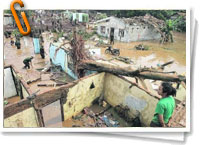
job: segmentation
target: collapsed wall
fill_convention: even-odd
[[[87,107],[91,106],[93,101],[99,97],[103,91],[104,78],[105,74],[106,73],[101,73],[96,75],[95,75],[81,81],[78,84],[71,88],[69,88],[69,91],[67,95],[67,100],[65,104],[63,105],[64,111],[64,118],[65,120],[77,115],[79,113],[86,107]]]
[[[136,115],[138,110],[139,112],[139,117],[142,124],[142,126],[149,126],[150,123],[154,114],[154,108],[155,108],[158,101],[158,100],[147,94],[147,93],[140,89],[135,86],[133,86],[130,88],[128,88],[132,85],[130,83],[114,75],[110,74],[107,73],[105,76],[104,91],[104,98],[107,102],[113,106],[116,106],[120,104],[124,106],[128,106],[132,112],[132,113]]]
[[[90,107],[95,100],[103,94],[104,96],[104,100],[113,107],[119,105],[128,106],[130,110],[133,115],[137,116],[139,111],[139,116],[142,126],[149,126],[150,123],[154,114],[155,108],[158,100],[149,95],[144,91],[140,89],[136,86],[132,86],[129,82],[115,75],[102,72],[104,73],[98,73],[87,76],[66,85],[51,90],[38,95],[34,98],[32,100],[25,98],[22,100],[13,104],[6,105],[4,108],[4,127],[62,127],[62,122],[73,117],[77,115],[86,107]]]
[[[14,96],[18,96],[22,99],[27,97],[28,95],[29,97],[29,93],[25,86],[27,84],[21,79],[19,79],[19,75],[18,77],[16,71],[13,67],[14,66],[6,66],[4,69],[4,98],[10,98]]]
[[[4,127],[39,127],[37,116],[35,111],[33,107],[31,107],[29,108],[24,110],[7,118],[5,119],[4,120]]]
[[[61,116],[62,120],[63,121],[72,117],[76,115],[80,112],[86,107],[89,107],[95,99],[99,97],[103,91],[104,77],[105,73],[98,74],[93,74],[89,76],[85,77],[63,86],[59,88],[48,91],[38,95],[33,100],[25,98],[18,102],[4,106],[4,127],[52,127],[55,122],[50,121],[47,119],[54,119],[57,117]],[[59,100],[59,106],[55,106],[60,110],[55,113],[52,112],[53,110],[44,109],[52,105]],[[45,115],[45,113],[48,114],[49,115]]]

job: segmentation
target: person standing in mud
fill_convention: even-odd
[[[24,66],[25,64],[24,69],[28,68],[29,70],[30,68],[30,64],[33,68],[32,63],[32,59],[35,57],[32,56],[30,57],[28,57],[23,60]]]
[[[162,96],[162,97],[157,104],[155,111],[155,113],[150,125],[152,127],[170,127],[171,123],[172,116],[175,108],[175,101],[174,96],[176,96],[176,89],[172,87],[172,85],[171,84],[167,82],[163,82],[160,86],[158,92],[158,94]]]
[[[43,45],[41,45],[40,48],[40,54],[43,60],[44,58],[45,60],[45,53]]]
[[[11,37],[11,41],[10,42],[11,46],[13,46],[14,42],[12,35]]]
[[[16,40],[15,45],[17,48],[18,49],[22,48],[21,47],[20,38],[20,36],[16,36]]]
[[[44,41],[42,36],[41,34],[39,38],[40,46],[40,54],[43,60],[45,57],[45,53],[44,48],[43,44],[44,46]]]
[[[114,33],[111,32],[110,35],[110,44],[112,45],[113,44],[114,46]]]

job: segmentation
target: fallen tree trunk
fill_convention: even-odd
[[[133,77],[141,77],[145,79],[159,80],[166,81],[175,82],[179,82],[183,81],[186,82],[186,80],[185,76],[182,76],[174,74],[168,74],[161,72],[156,72],[156,70],[151,70],[153,69],[147,68],[135,69],[131,67],[122,67],[115,65],[99,62],[98,62],[91,60],[82,60],[78,67],[80,69],[84,69],[101,72],[106,72],[118,75]]]

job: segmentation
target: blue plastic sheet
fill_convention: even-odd
[[[40,49],[39,38],[33,38],[34,47],[34,51],[36,55],[37,54],[40,53]]]

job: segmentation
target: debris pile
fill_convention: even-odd
[[[185,100],[181,102],[182,103],[177,104],[176,109],[174,111],[172,118],[170,127],[186,127],[186,106],[185,102],[186,104]]]
[[[130,58],[126,57],[119,56],[117,57],[112,57],[115,59],[119,61],[121,61],[127,64],[133,64],[134,63]]]
[[[77,74],[79,78],[83,76],[84,76],[84,70],[82,70],[78,69],[78,66],[81,61],[82,60],[86,60],[91,59],[91,55],[90,57],[88,50],[87,52],[85,48],[84,50],[84,41],[81,36],[79,36],[77,35],[75,29],[73,33],[73,38],[70,42],[71,48],[72,46],[71,53],[71,57],[73,61],[74,70],[75,74]]]
[[[136,46],[135,45],[135,49],[140,50],[149,50],[149,47],[145,45],[141,44],[140,44]]]
[[[139,111],[138,112],[137,110],[135,115],[131,113],[131,112],[128,106],[124,106],[121,104],[116,106],[114,107],[116,108],[114,108],[116,112],[117,112],[119,116],[125,119],[125,121],[126,121],[131,124],[131,126],[137,127],[141,127],[141,125],[139,117],[140,114]]]
[[[166,27],[167,29],[167,27],[166,23],[162,20],[158,19],[154,17],[149,14],[144,15],[146,16],[138,16],[130,18],[124,18],[123,20],[130,25],[136,25],[149,24],[147,25],[152,26],[160,33],[162,40],[161,38],[161,43],[167,42],[168,34],[164,31],[163,31]]]

